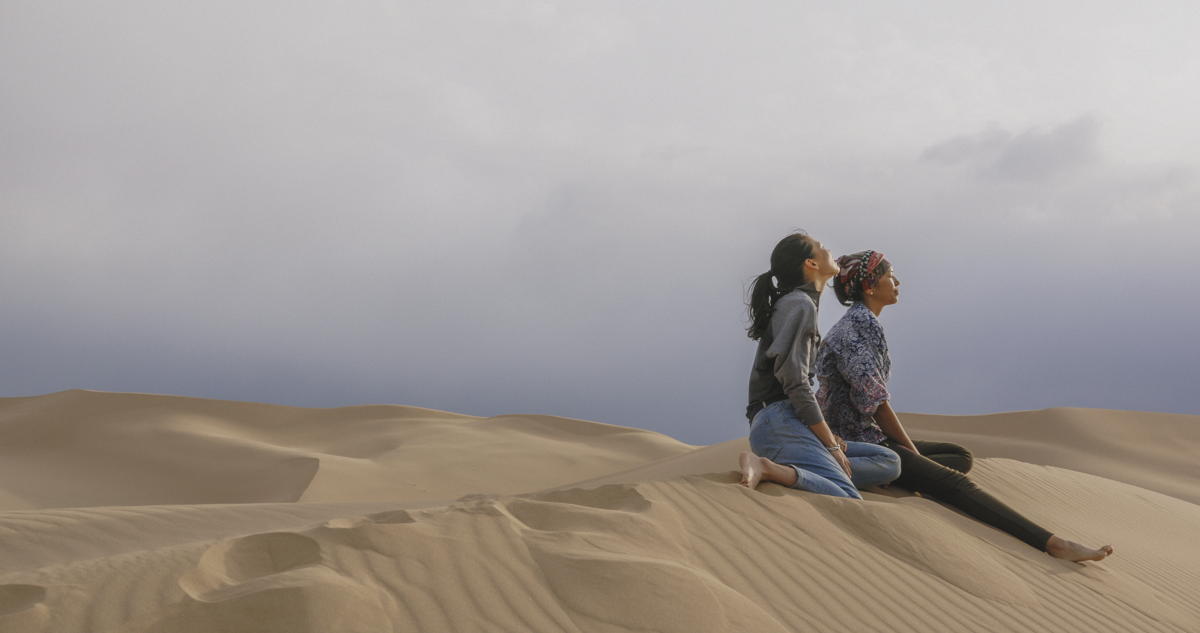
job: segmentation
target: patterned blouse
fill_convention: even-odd
[[[832,431],[848,441],[879,443],[887,438],[872,418],[878,406],[891,398],[885,386],[890,373],[890,360],[883,330],[875,315],[862,302],[855,302],[824,338],[816,357],[815,373],[820,382],[816,398]]]

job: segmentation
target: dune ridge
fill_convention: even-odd
[[[402,498],[411,502],[446,502],[468,492],[513,493],[546,487],[546,482],[564,483],[692,450],[692,446],[650,431],[544,415],[478,417],[400,405],[371,405],[323,409],[159,395],[70,390],[32,398],[0,398],[0,510],[60,507],[233,503],[380,501]],[[542,457],[536,462],[519,463],[533,453]],[[575,450],[584,441],[587,451]]]
[[[10,487],[11,464],[1,487],[10,506],[0,512],[0,633],[253,631],[257,632],[498,631],[1036,631],[1200,631],[1199,504],[1114,477],[1004,457],[980,457],[973,476],[981,485],[1064,537],[1091,543],[1113,542],[1119,553],[1101,563],[1080,565],[1053,559],[1006,535],[921,497],[867,493],[864,501],[836,499],[766,484],[753,492],[737,485],[731,470],[744,439],[697,448],[651,432],[550,416],[474,417],[392,405],[313,410],[155,395],[64,392],[31,398],[0,399],[0,424],[6,456],[25,450],[58,465],[96,447],[108,458],[160,451],[127,466],[128,491],[67,491],[64,480],[43,481],[51,467],[32,468],[27,480]],[[1102,443],[1111,473],[1170,483],[1181,453],[1142,467],[1144,449],[1124,453],[1118,427],[1149,413],[1071,410],[1066,417],[1092,422],[1091,433],[1113,430]],[[256,493],[272,501],[164,502],[173,481],[192,480],[184,498],[238,498],[218,469],[225,458],[244,476],[259,454],[284,473]],[[951,428],[982,441],[998,428],[1015,440],[1052,442],[1061,417],[1052,410],[1017,414],[1028,426],[995,424],[996,419],[921,429],[923,436]],[[1155,450],[1183,452],[1198,437],[1200,416],[1183,416],[1170,426],[1180,439]],[[451,452],[475,456],[473,473],[440,469]],[[294,458],[317,460],[316,473],[287,470]],[[378,483],[359,489],[372,475],[414,484]],[[147,504],[103,502],[114,498],[158,500]],[[129,473],[160,476],[142,486]],[[186,450],[201,453],[195,460],[175,459]],[[106,460],[81,462],[101,471]]]

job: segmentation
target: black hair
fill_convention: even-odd
[[[804,262],[813,257],[816,241],[802,230],[788,235],[778,242],[770,256],[771,269],[755,277],[751,287],[748,307],[751,323],[747,330],[748,336],[753,340],[759,340],[768,329],[775,302],[778,298],[806,282],[804,275]],[[772,281],[772,277],[778,280],[778,286]]]
[[[838,302],[847,307],[864,300],[862,284],[857,282],[852,276],[844,283],[839,275],[831,282]],[[838,265],[843,271],[861,259],[868,251],[861,251],[856,253],[841,256],[837,260]],[[872,274],[876,282],[890,271],[891,265],[888,260],[882,259],[877,265]]]

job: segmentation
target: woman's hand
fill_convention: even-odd
[[[843,450],[835,450],[830,452],[848,477],[852,477],[852,471],[850,463]]]
[[[845,472],[849,478],[851,474],[851,467],[849,461],[844,452],[845,448],[845,442],[839,437],[834,435],[825,421],[822,421],[816,424],[807,426],[820,442],[830,453],[834,459]]]

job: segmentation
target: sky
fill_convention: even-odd
[[[1195,392],[1200,269],[1193,244],[1200,232],[1200,126],[1200,50],[1193,7],[1183,2],[849,3],[672,1],[652,2],[229,2],[1,0],[0,34],[0,396],[27,396],[74,388],[168,394],[318,407],[400,403],[481,416],[538,412],[649,429],[700,445],[745,435],[746,386],[755,344],[746,337],[746,291],[780,238],[801,228],[839,254],[874,248],[887,254],[901,282],[902,301],[881,313],[892,357],[891,402],[898,412],[973,414],[1067,406],[1200,414]],[[827,289],[820,307],[823,331],[845,312]]]

